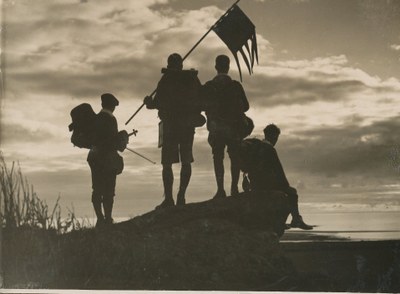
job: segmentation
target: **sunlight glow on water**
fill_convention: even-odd
[[[379,240],[400,239],[400,212],[377,212],[373,211],[343,212],[308,212],[302,214],[305,222],[312,225],[317,225],[312,232],[313,233],[324,235],[332,235],[340,237],[348,238],[352,240]]]

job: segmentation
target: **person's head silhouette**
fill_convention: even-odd
[[[172,69],[181,70],[183,67],[183,60],[181,56],[177,53],[172,53],[174,54],[169,55],[167,62],[167,67],[168,69]]]
[[[215,64],[215,69],[216,69],[218,73],[223,73],[227,74],[229,70],[230,66],[230,60],[228,56],[224,55],[220,55],[216,57]]]
[[[101,99],[102,103],[101,102],[102,107],[111,111],[112,113],[115,109],[115,107],[119,105],[119,102],[115,96],[109,93],[105,93],[101,95]]]
[[[264,131],[264,135],[266,140],[268,140],[274,147],[277,142],[281,131],[280,130],[275,124],[270,124],[266,126],[263,131]]]

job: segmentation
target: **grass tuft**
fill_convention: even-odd
[[[9,168],[0,150],[0,223],[2,228],[9,229],[22,227],[39,228],[46,230],[54,230],[59,234],[83,228],[90,226],[89,222],[85,221],[80,221],[76,218],[73,207],[69,209],[66,219],[61,217],[60,194],[51,210],[45,201],[40,199],[34,189],[33,185],[31,185],[23,174],[19,163],[13,162]]]

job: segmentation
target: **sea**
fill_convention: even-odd
[[[367,211],[338,211],[340,212],[326,211],[321,212],[306,210],[302,215],[305,222],[308,224],[315,226],[311,232],[316,235],[323,236],[331,236],[339,238],[344,238],[345,240],[358,241],[389,240],[400,240],[400,211],[375,211],[371,210]],[[290,231],[302,231],[299,229],[290,229]]]

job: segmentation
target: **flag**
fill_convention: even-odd
[[[240,78],[242,80],[241,68],[238,57],[238,53],[239,51],[248,69],[250,75],[253,71],[254,60],[256,60],[258,65],[258,56],[256,34],[254,25],[251,21],[237,5],[233,5],[216,23],[213,27],[213,30],[227,46],[233,54],[239,70]],[[248,56],[245,54],[244,47],[246,49]],[[251,45],[249,47],[249,40]]]

